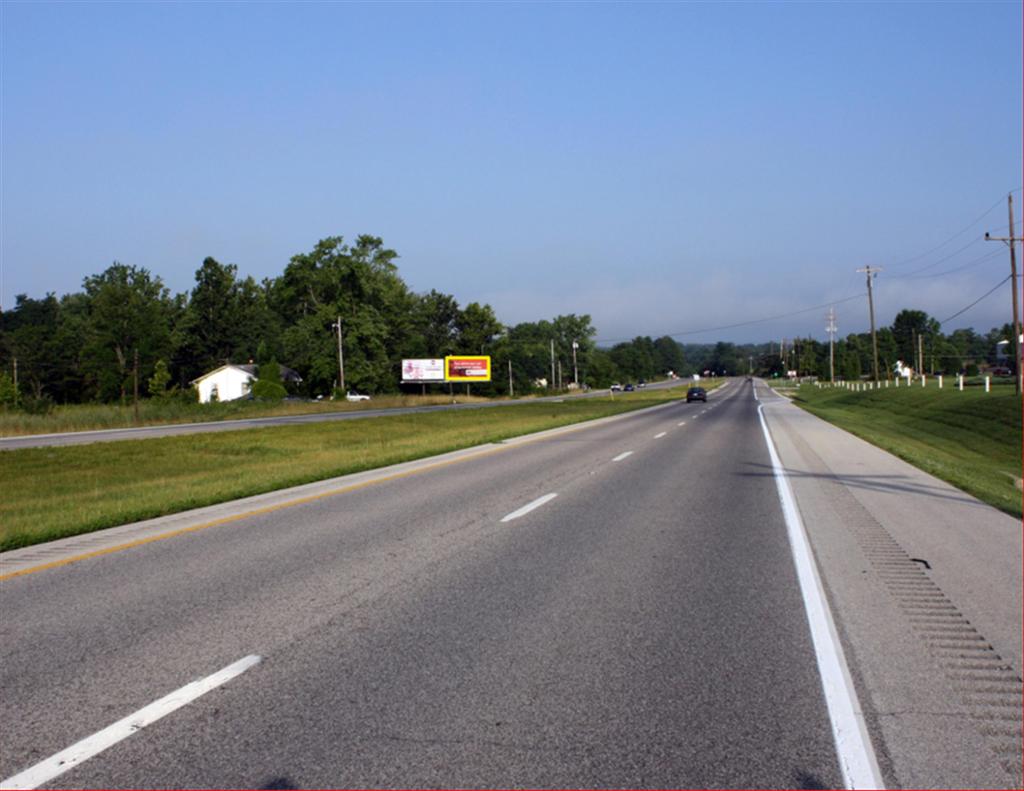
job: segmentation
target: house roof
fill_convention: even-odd
[[[227,369],[232,369],[239,370],[243,372],[254,379],[257,377],[258,366],[253,364],[235,365],[237,364],[227,364],[219,367],[198,377],[190,382],[192,386],[218,373]],[[302,381],[301,377],[295,370],[278,363],[282,380],[297,383]]]
[[[298,382],[302,381],[301,376],[293,369],[284,365],[279,363],[280,374],[283,381]],[[251,364],[237,365],[233,367],[241,369],[256,377],[259,365]]]

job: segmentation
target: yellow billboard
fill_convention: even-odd
[[[491,382],[491,356],[445,356],[445,381],[452,382]]]

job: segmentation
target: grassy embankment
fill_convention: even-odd
[[[352,421],[331,422],[62,447],[0,451],[0,551],[342,475],[646,407],[685,396],[685,387],[668,390],[648,390],[609,398],[569,399],[559,403],[533,403],[504,408],[389,416]]]
[[[1022,436],[1021,403],[1012,386],[995,386],[989,394],[982,388],[968,388],[961,392],[947,380],[942,390],[933,379],[924,389],[920,386],[854,391],[836,387],[805,385],[790,391],[795,402],[810,412],[905,460],[923,470],[1014,516],[1022,516],[1021,468]]]

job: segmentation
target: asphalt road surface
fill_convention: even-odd
[[[708,405],[678,403],[445,467],[119,552],[0,582],[0,780],[7,781],[127,717],[126,735],[52,780],[48,787],[791,787],[838,787],[843,782],[780,502],[751,387],[735,384],[710,394]],[[167,695],[249,657],[240,674],[190,701],[152,721],[139,712]]]
[[[0,451],[32,447],[42,447],[142,439],[200,433],[244,430],[261,427],[363,419],[386,416],[430,412],[505,407],[551,401],[561,401],[567,398],[584,398],[607,396],[609,391],[602,389],[583,393],[535,398],[457,403],[415,407],[396,407],[383,409],[363,408],[358,410],[204,422],[46,434],[0,437]],[[686,379],[653,383],[646,386],[650,389],[658,389],[688,386]]]

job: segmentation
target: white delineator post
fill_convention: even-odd
[[[938,385],[939,389],[943,389],[943,377],[942,375],[938,375]]]
[[[923,373],[921,376],[921,386],[924,387],[926,386],[926,377]]]
[[[958,385],[959,391],[963,391],[964,387],[964,378],[962,374],[958,376]]]
[[[985,380],[985,392],[988,393],[990,392],[990,377],[986,375]]]

